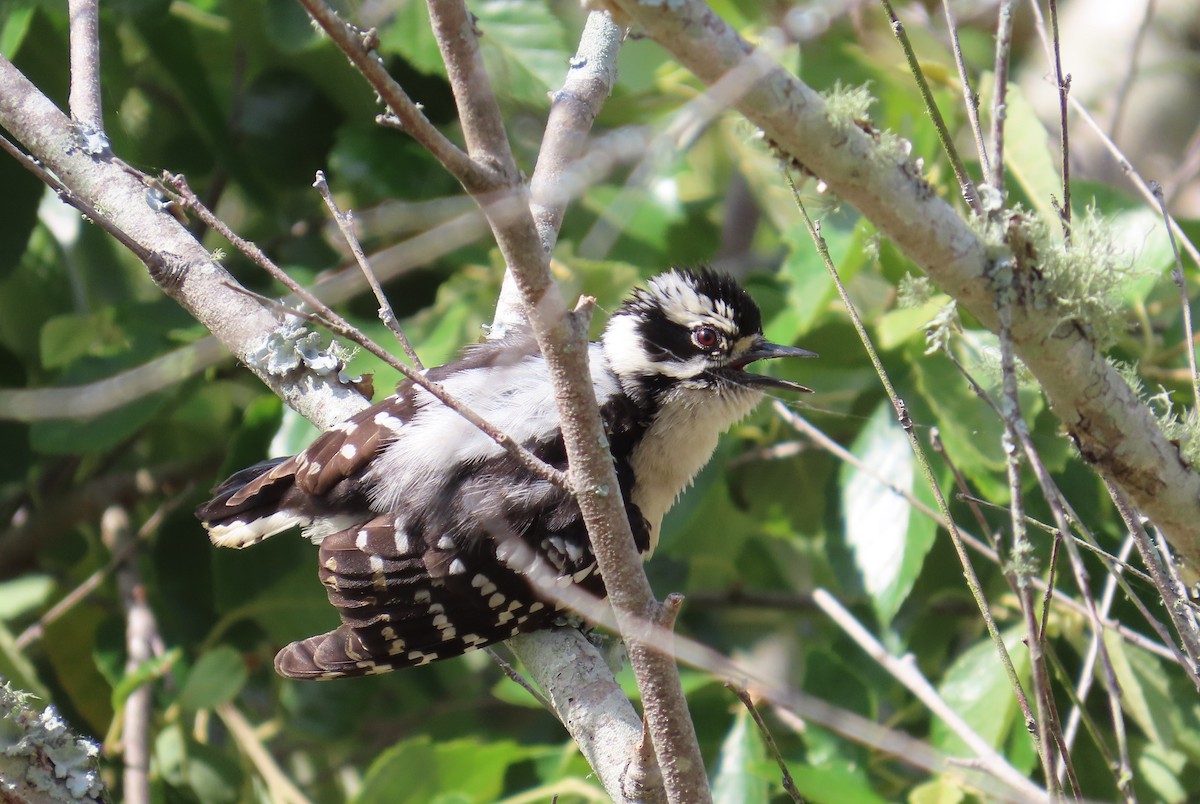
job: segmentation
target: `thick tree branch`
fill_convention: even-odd
[[[617,57],[625,32],[605,13],[593,12],[588,16],[576,55],[572,58],[564,86],[554,94],[537,162],[530,185],[534,221],[545,252],[551,254],[556,243],[569,197],[563,186],[572,166],[584,155],[589,133],[617,78]],[[493,334],[503,334],[506,325],[526,321],[512,272],[506,272],[493,323]]]
[[[736,109],[764,131],[768,138],[827,183],[836,194],[855,206],[965,309],[995,333],[1000,326],[993,304],[994,290],[987,279],[988,248],[980,236],[935,193],[911,163],[900,163],[883,153],[867,133],[831,120],[819,95],[776,64],[764,70],[761,79],[736,101]],[[1012,334],[1015,352],[1037,377],[1054,410],[1084,457],[1102,476],[1118,486],[1158,525],[1189,566],[1200,569],[1200,476],[1182,461],[1178,449],[1165,438],[1151,413],[1106,361],[1102,352],[1071,323],[1064,323],[1053,309],[1022,305],[1013,309]],[[753,48],[699,0],[650,3],[615,0],[643,29],[704,82],[711,85],[752,57]]]
[[[549,259],[534,223],[524,186],[514,182],[509,188],[515,198],[524,199],[520,206],[485,205],[484,209],[500,250],[522,296],[528,317],[553,379],[573,485],[621,632],[626,641],[670,801],[700,802],[710,799],[705,771],[674,660],[644,642],[642,623],[654,622],[657,607],[634,542],[617,481],[587,364],[587,315],[569,314],[549,271]],[[483,153],[497,173],[517,180],[518,175],[496,103],[483,97],[493,93],[479,57],[475,31],[467,7],[458,0],[429,0],[430,15],[460,110],[469,102],[472,112],[461,120],[472,155]]]
[[[98,0],[70,0],[68,6],[70,21],[70,64],[71,82],[69,100],[71,115],[76,121],[89,127],[97,133],[104,129],[101,100],[99,25]]]

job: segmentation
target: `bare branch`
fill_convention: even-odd
[[[73,123],[7,60],[0,56],[0,122],[74,198],[92,210],[91,219],[101,225],[144,262],[156,283],[216,336],[286,402],[311,420],[331,426],[349,414],[340,406],[358,394],[328,377],[311,373],[271,374],[258,354],[279,322],[258,304],[228,287],[234,280],[171,214],[162,208],[157,183],[109,154],[92,154]]]
[[[781,781],[785,792],[798,804],[803,804],[803,799],[785,762],[774,738],[758,710],[752,697],[747,690],[732,684],[726,684],[743,704],[758,728],[769,753],[780,769]]]
[[[991,135],[992,145],[991,174],[988,181],[998,193],[1004,194],[1004,125],[1006,117],[1006,103],[1009,59],[1012,45],[1013,11],[1014,0],[1000,0],[999,4],[993,76],[994,80]]]
[[[1063,203],[1058,207],[1065,235],[1069,238],[1071,230],[1070,154],[1068,110],[1068,94],[1070,89],[1071,77],[1063,73],[1058,19],[1057,0],[1049,0],[1053,50],[1053,63],[1056,85],[1059,95],[1060,117],[1060,167],[1063,189]],[[1041,15],[1040,2],[1036,0],[1032,5],[1041,24]]]
[[[1150,182],[1150,189],[1158,203],[1171,246],[1175,262],[1172,272],[1172,278],[1180,294],[1180,300],[1184,330],[1184,344],[1186,348],[1190,379],[1193,392],[1193,407],[1200,410],[1200,370],[1198,370],[1191,310],[1184,269],[1175,233],[1171,225],[1172,220],[1167,207],[1167,202],[1161,186],[1156,182]]]
[[[934,98],[902,23],[895,13],[889,0],[880,0],[888,16],[892,30],[903,51],[927,111],[930,116],[942,146],[952,166],[964,200],[976,215],[982,216],[984,212],[974,182],[968,174]],[[970,86],[966,83],[964,71],[964,90],[970,100]]]
[[[584,153],[589,132],[616,79],[617,56],[625,33],[606,13],[593,12],[588,15],[576,54],[572,60],[563,87],[554,94],[531,184],[531,207],[539,238],[547,255],[552,254],[570,195],[565,192],[571,170]],[[492,336],[501,336],[508,325],[523,323],[527,319],[521,309],[520,296],[511,271],[506,271],[492,326]]]
[[[147,682],[131,692],[125,703],[122,734],[124,771],[122,788],[126,804],[149,804],[151,797],[149,772],[151,757],[151,727],[154,688]],[[137,563],[132,561],[121,561],[117,568],[117,581],[126,618],[126,673],[132,672],[147,661],[163,654],[163,645],[153,611],[148,604]],[[140,537],[131,533],[128,513],[120,506],[111,506],[101,517],[102,540],[113,554],[135,551]]]
[[[1120,131],[1126,109],[1126,103],[1133,85],[1138,75],[1140,55],[1156,11],[1156,0],[1146,0],[1144,12],[1133,38],[1128,60],[1128,66],[1114,94],[1112,115],[1108,127],[1110,137],[1115,141],[1120,139]],[[1055,22],[1055,41],[1058,42],[1057,26]]]
[[[430,152],[470,192],[475,193],[496,187],[500,179],[493,170],[474,160],[443,135],[424,115],[421,109],[389,74],[373,49],[376,41],[373,31],[361,32],[342,20],[330,6],[321,0],[298,0],[303,7],[346,55],[387,105],[390,111],[408,133]]]
[[[423,371],[424,367],[415,350],[401,328],[393,310],[379,282],[368,261],[354,229],[353,215],[351,211],[342,212],[333,197],[323,172],[317,171],[314,186],[320,193],[362,272],[373,292],[380,306],[378,312],[380,319],[389,330],[393,332],[409,360],[418,371]]]
[[[966,113],[972,131],[983,176],[990,176],[990,166],[979,118],[979,96],[971,86],[962,49],[959,41],[958,28],[951,7],[951,0],[943,0],[943,9],[951,39],[951,44],[963,90]]]
[[[311,800],[304,794],[279,766],[259,738],[255,729],[242,713],[234,704],[227,702],[216,707],[216,712],[233,737],[239,748],[253,764],[266,785],[271,801],[281,804],[312,804]]]
[[[86,126],[98,136],[104,130],[101,100],[99,22],[98,0],[69,0],[68,4],[70,39],[70,63],[71,83],[69,99],[71,114],[76,121]]]

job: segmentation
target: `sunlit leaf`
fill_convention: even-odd
[[[712,792],[714,801],[742,802],[749,804],[768,801],[768,786],[763,779],[751,770],[766,754],[755,724],[746,709],[739,709],[721,747],[720,757],[713,781]]]
[[[114,710],[121,710],[130,695],[141,686],[165,675],[181,656],[182,652],[178,647],[159,655],[144,662],[125,675],[112,691],[112,703]]]
[[[935,527],[931,519],[913,513],[910,503],[897,492],[914,492],[915,459],[907,438],[897,422],[890,403],[885,402],[877,408],[851,448],[863,468],[845,465],[841,473],[843,518],[845,522],[845,541],[852,551],[865,589],[870,596],[877,616],[883,626],[889,623],[907,596],[921,570],[924,557],[932,545]]]
[[[993,642],[985,638],[960,655],[946,671],[938,685],[938,693],[977,735],[994,748],[1002,747],[1010,729],[1025,729],[1016,699]],[[953,756],[972,756],[971,752],[957,735],[942,721],[934,719],[930,739],[934,746]],[[1024,684],[1029,668],[1029,654],[1022,641],[1024,630],[1019,627],[1003,632],[1004,641],[1018,675]]]
[[[566,75],[572,53],[567,50],[564,27],[545,4],[531,0],[485,0],[471,6],[483,35],[479,43],[492,81],[505,87],[507,95],[541,107],[548,106],[547,92],[560,87]]]
[[[204,653],[191,669],[178,699],[180,706],[189,711],[212,709],[233,699],[238,693],[245,682],[248,674],[245,663],[238,651],[226,646],[221,646]]]
[[[0,621],[14,619],[43,605],[55,588],[55,582],[50,576],[39,574],[29,574],[20,577],[0,582]]]

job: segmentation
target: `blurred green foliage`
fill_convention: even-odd
[[[273,793],[249,742],[259,742],[313,802],[488,802],[534,789],[561,802],[604,800],[586,765],[553,718],[536,707],[481,654],[391,675],[323,685],[282,680],[271,671],[274,650],[336,621],[316,577],[313,545],[288,535],[240,552],[214,550],[190,511],[227,472],[305,444],[312,434],[246,371],[227,359],[198,373],[182,371],[136,401],[92,418],[0,423],[0,674],[52,701],[77,729],[104,743],[106,780],[120,798],[120,714],[134,687],[153,685],[153,781],[155,801],[266,801]],[[813,588],[829,588],[896,654],[908,653],[964,719],[1021,770],[1036,774],[1036,757],[945,533],[861,469],[816,448],[766,406],[735,429],[666,523],[661,549],[647,568],[656,591],[689,595],[679,630],[811,694],[962,756],[963,744],[810,603]],[[366,84],[288,0],[115,0],[102,4],[103,100],[114,153],[143,170],[181,172],[229,223],[305,282],[345,261],[311,181],[322,168],[343,205],[357,210],[369,251],[391,246],[463,211],[457,185],[407,136],[371,123],[379,108]],[[665,132],[700,86],[647,40],[624,45],[620,81],[597,121],[598,135],[632,124],[657,132],[639,164],[621,166],[569,207],[554,265],[567,294],[590,293],[610,310],[633,283],[670,265],[713,261],[745,275],[773,339],[814,348],[822,359],[782,369],[818,393],[781,400],[900,488],[932,504],[878,382],[797,215],[776,161],[742,120],[729,113],[679,147]],[[138,262],[4,157],[0,178],[0,388],[61,390],[124,373],[172,351],[194,349],[206,334],[153,285]],[[1000,423],[942,354],[925,354],[925,328],[948,299],[936,295],[918,311],[898,306],[898,287],[915,268],[853,211],[816,194],[811,182],[802,189],[924,442],[935,432],[971,492],[1002,506],[1007,502]],[[549,97],[563,79],[583,18],[573,5],[483,0],[471,4],[521,167],[532,172]],[[954,202],[955,180],[878,10],[866,7],[860,29],[844,18],[783,60],[818,89],[869,83],[875,123],[910,141],[936,191]],[[1148,799],[1181,801],[1200,787],[1200,706],[1173,663],[1115,638],[1108,642],[1121,682],[1137,791]],[[385,286],[425,362],[436,365],[483,334],[502,276],[493,245],[480,236],[447,244],[441,256],[391,277]],[[953,782],[813,726],[799,734],[767,715],[785,758],[809,801],[959,801]],[[700,674],[690,686],[696,726],[717,790],[729,801],[782,800],[778,772],[733,696]],[[166,649],[161,659],[127,670],[121,598],[110,576],[37,635],[20,635],[113,558],[99,531],[100,512],[117,504],[147,528],[133,559]],[[421,1],[346,4],[378,29],[384,63],[450,138],[458,137],[453,101]],[[1171,256],[1153,233],[1134,256],[1148,277],[1125,295],[1129,322],[1113,353],[1162,377],[1183,363],[1176,289],[1163,277]],[[12,0],[0,8],[0,50],[56,101],[67,102],[67,22],[65,4]],[[1021,399],[1055,479],[1105,547],[1115,553],[1123,534],[1098,480],[1073,454],[1033,387]],[[1012,192],[1046,212],[1056,157],[1038,120],[1010,94]],[[1079,736],[1073,755],[1086,798],[1117,796],[1105,758],[1115,747],[1105,700],[1093,693],[1086,708],[1097,729]],[[1062,674],[1053,680],[1064,713],[1091,634],[1077,610],[1054,607],[1047,631]],[[973,557],[1027,686],[1029,665],[1016,604],[997,563]],[[950,54],[935,33],[914,36],[952,130],[966,126]],[[994,339],[965,319],[949,347],[982,381],[994,364]],[[1079,186],[1075,198],[1127,228],[1146,223],[1136,202],[1106,188]],[[210,232],[203,239],[245,285],[270,296],[282,291]],[[1006,529],[1007,512],[953,502],[955,516],[980,538]],[[727,0],[712,5],[751,36],[771,21],[756,3]],[[341,306],[366,332],[387,343],[372,300],[363,294]],[[363,353],[351,363],[386,394],[397,375]],[[1118,593],[1111,616],[1147,633],[1132,604]],[[1033,528],[1040,575],[1047,575],[1051,539]],[[228,706],[262,728],[248,736],[228,724]],[[953,497],[950,465],[935,456],[935,472]],[[1153,588],[1133,577],[1133,589],[1156,610]],[[1029,494],[1029,515],[1049,521],[1039,495]],[[987,71],[991,52],[975,47],[973,70]],[[1088,557],[1095,590],[1105,570]],[[1060,566],[1059,588],[1078,593]]]

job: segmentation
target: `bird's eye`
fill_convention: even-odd
[[[697,328],[693,330],[692,337],[693,343],[698,347],[702,349],[709,350],[718,346],[720,342],[720,335],[714,327],[705,325]]]

